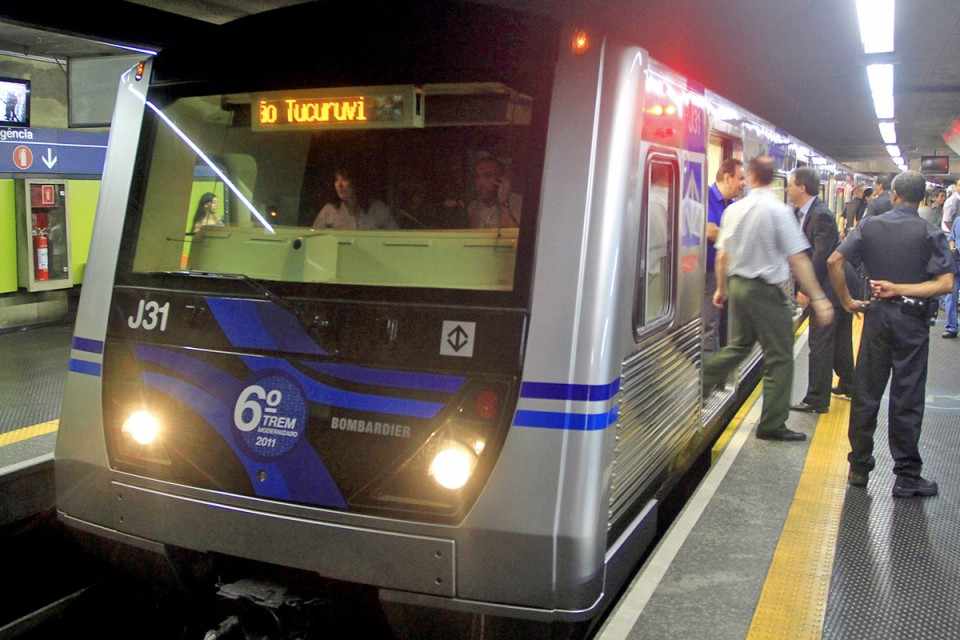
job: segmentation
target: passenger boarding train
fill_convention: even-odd
[[[594,619],[609,604],[654,536],[663,500],[691,465],[704,456],[758,368],[758,352],[724,390],[703,399],[700,377],[706,193],[723,158],[771,154],[783,172],[805,164],[822,171],[825,198],[836,212],[849,194],[850,172],[767,122],[673,72],[628,40],[588,25],[563,24],[490,6],[397,1],[372,11],[347,3],[304,4],[229,23],[211,40],[163,52],[122,75],[86,277],[78,314],[56,451],[57,496],[60,519],[74,529],[167,559],[170,565],[257,562],[373,587],[389,611],[452,611],[455,615],[566,623]],[[320,209],[339,211],[339,224],[315,226]],[[477,226],[473,212],[510,209]],[[195,222],[214,194],[218,209]]]

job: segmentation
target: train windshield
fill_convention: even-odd
[[[269,282],[320,285],[512,292],[519,269],[518,248],[533,230],[539,176],[531,169],[530,126],[534,105],[530,97],[499,82],[397,86],[339,87],[209,95],[150,94],[139,163],[142,168],[131,204],[125,250],[129,274],[181,271],[241,275]]]

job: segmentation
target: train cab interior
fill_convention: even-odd
[[[530,181],[537,173],[530,140],[533,99],[503,84],[491,82],[387,87],[368,87],[205,96],[169,96],[148,134],[149,169],[142,182],[133,264],[134,273],[181,270],[241,274],[269,281],[512,291],[520,236],[533,222],[537,188]],[[216,196],[214,215],[205,217],[200,209]]]

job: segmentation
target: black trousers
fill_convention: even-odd
[[[803,401],[809,405],[820,408],[828,408],[830,404],[834,359],[836,320],[825,326],[818,326],[813,320],[812,314],[810,314],[810,334],[809,349],[808,386],[806,395]]]
[[[833,368],[839,379],[838,387],[852,392],[854,384],[854,371],[852,329],[853,316],[841,307],[835,307],[835,324]]]
[[[856,369],[854,392],[848,433],[852,450],[848,457],[851,467],[867,473],[874,468],[873,441],[880,404],[891,373],[888,428],[890,449],[894,462],[894,474],[919,478],[923,463],[919,451],[919,441],[924,410],[929,340],[929,327],[926,318],[904,314],[898,304],[876,300],[865,315],[864,326]]]

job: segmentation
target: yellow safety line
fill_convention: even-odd
[[[744,419],[760,396],[762,388],[759,380],[751,393],[725,429],[715,442],[711,451],[711,465],[714,464],[723,452]],[[804,319],[795,332],[795,338],[800,336],[806,331],[808,324],[808,320]]]
[[[847,434],[851,403],[836,398],[830,412],[819,419],[800,480],[769,569],[747,636],[748,640],[789,638],[819,640],[821,635],[846,487],[848,441]],[[860,319],[856,317],[854,327],[854,354],[858,351],[861,328]]]
[[[47,422],[41,423],[0,434],[0,447],[6,446],[36,437],[56,432],[58,430],[59,420],[52,420]]]

